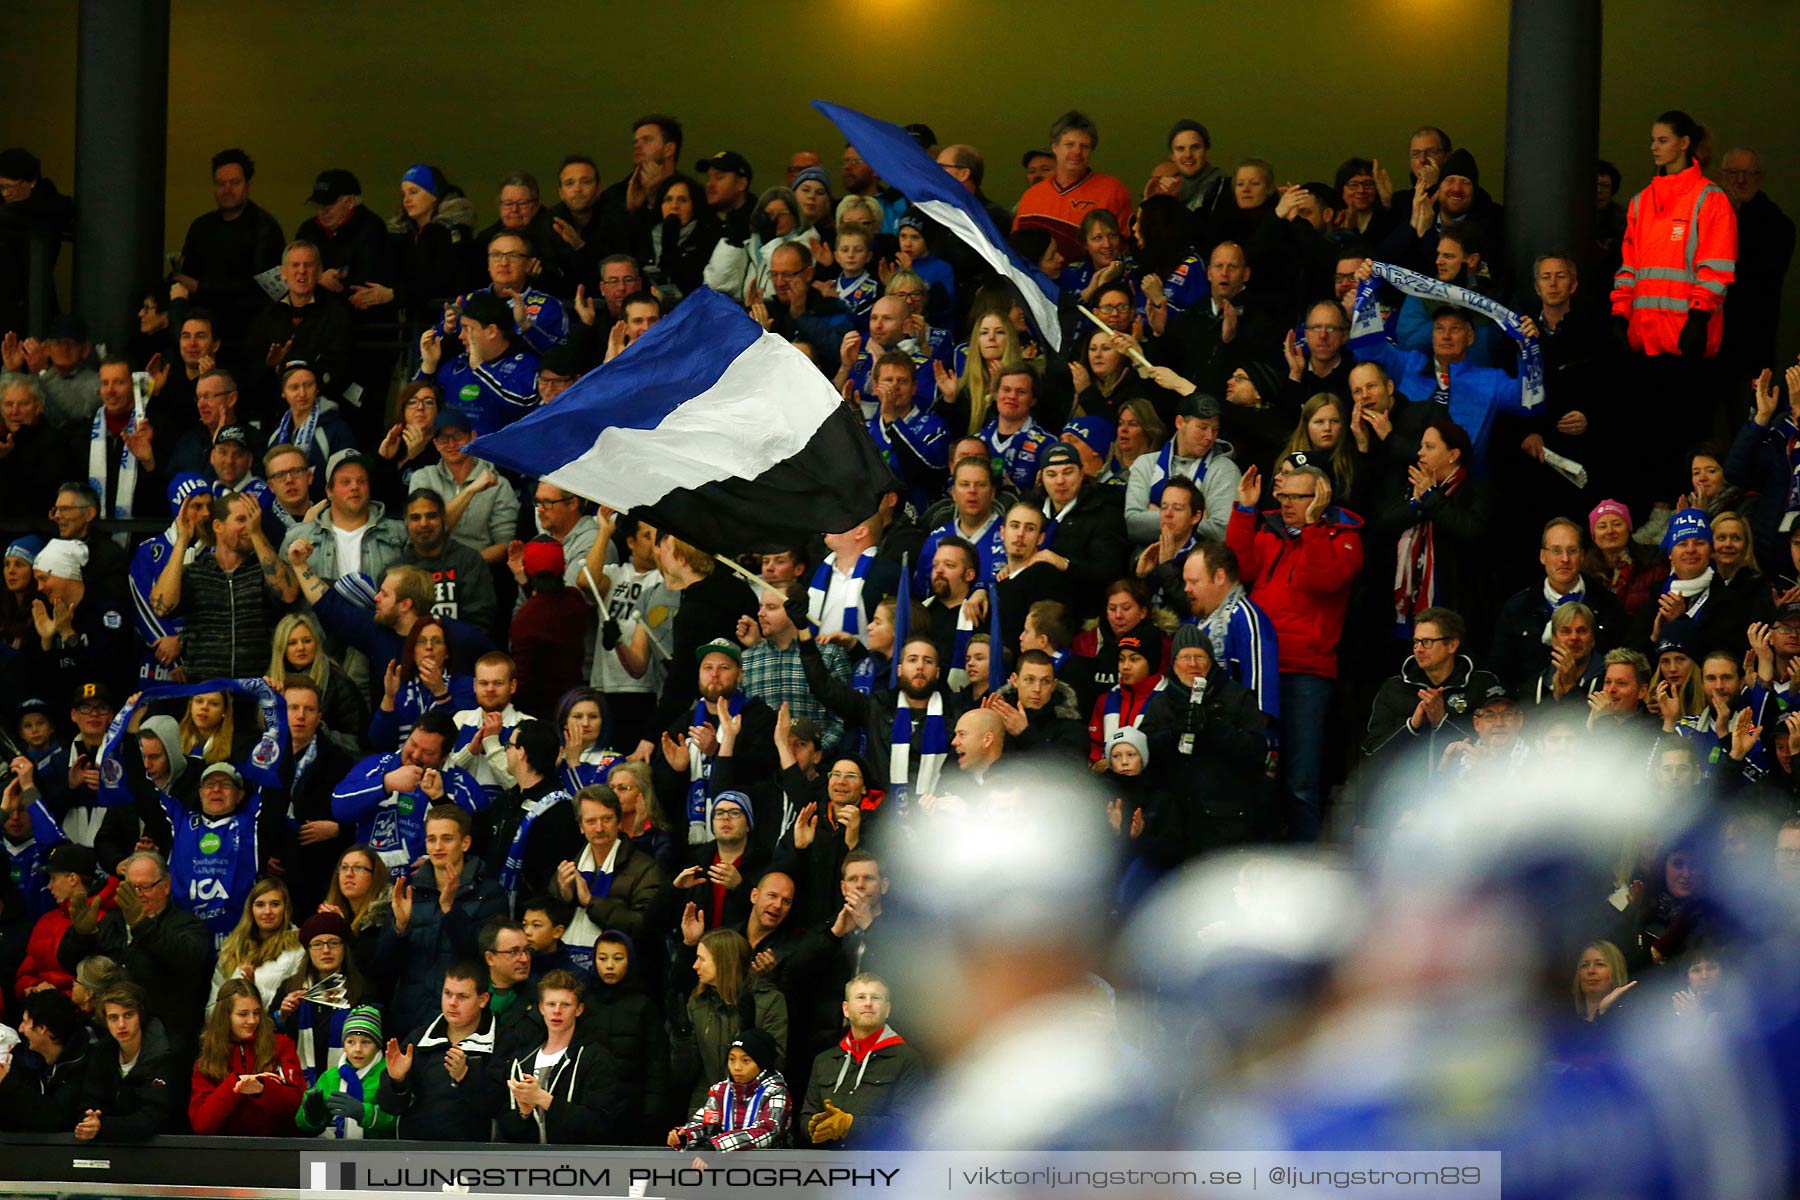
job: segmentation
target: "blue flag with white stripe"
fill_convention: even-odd
[[[646,509],[652,523],[714,554],[773,553],[826,533],[847,531],[876,513],[884,493],[900,489],[861,420],[803,351],[763,329],[731,300],[703,287],[609,362],[587,373],[552,402],[471,444],[468,453],[621,511]]]
[[[905,129],[842,106],[815,100],[812,105],[835,124],[875,173],[927,215],[973,249],[990,266],[1017,286],[1036,327],[1052,348],[1060,349],[1061,335],[1057,313],[1058,287],[1016,254],[972,193],[928,156]]]

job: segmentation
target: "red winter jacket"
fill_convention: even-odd
[[[59,964],[58,950],[65,934],[70,928],[69,905],[65,903],[44,914],[34,925],[28,941],[27,951],[16,976],[16,991],[20,996],[46,981],[66,995],[70,993],[75,978]],[[89,899],[98,906],[100,918],[117,908],[115,896],[120,880],[109,877],[97,896]]]
[[[1318,522],[1290,537],[1277,511],[1266,512],[1260,522],[1253,511],[1234,505],[1227,529],[1227,543],[1239,558],[1240,576],[1253,603],[1269,617],[1277,633],[1279,672],[1336,678],[1338,648],[1353,580],[1362,566],[1361,517],[1333,505]]]
[[[1717,355],[1722,339],[1722,307],[1727,288],[1735,279],[1738,239],[1736,215],[1723,191],[1705,178],[1698,163],[1672,175],[1659,175],[1631,201],[1622,247],[1622,260],[1611,295],[1611,313],[1628,318],[1628,337],[1631,348],[1647,355],[1679,354],[1679,337],[1690,311],[1709,313],[1706,357]]]
[[[264,1089],[258,1094],[240,1094],[233,1091],[239,1076],[257,1073],[249,1045],[234,1042],[230,1050],[225,1079],[213,1080],[194,1069],[188,1111],[190,1123],[195,1133],[249,1136],[293,1136],[296,1132],[295,1117],[307,1086],[292,1040],[278,1033],[275,1040],[275,1061],[271,1068],[280,1078],[263,1078]]]

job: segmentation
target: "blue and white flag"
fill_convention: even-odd
[[[1017,286],[1039,334],[1055,349],[1061,349],[1061,332],[1057,313],[1058,287],[1011,250],[1004,232],[998,229],[974,195],[926,154],[907,130],[848,108],[817,100],[813,106],[833,122],[877,175],[902,193],[910,202],[977,252],[983,260]]]
[[[733,302],[709,289],[700,289],[611,361],[587,373],[550,404],[470,444],[469,453],[621,511],[648,508],[652,523],[713,554],[774,553],[819,535],[849,530],[875,513],[885,492],[900,488],[861,421],[805,353],[762,328]]]
[[[1481,293],[1382,262],[1372,260],[1373,276],[1358,285],[1351,313],[1351,339],[1382,330],[1382,319],[1373,298],[1384,281],[1405,294],[1427,300],[1456,306],[1484,316],[1497,324],[1520,345],[1519,372],[1523,404],[1527,409],[1538,407],[1545,399],[1542,359],[1538,339],[1526,335],[1516,313]]]

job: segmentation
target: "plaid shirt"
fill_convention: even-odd
[[[762,700],[776,710],[786,701],[795,720],[804,717],[818,723],[822,751],[836,746],[844,735],[843,721],[823,705],[809,688],[801,661],[798,640],[792,641],[785,652],[765,639],[744,651],[740,691],[748,697]],[[820,645],[821,654],[827,668],[835,678],[848,685],[851,677],[851,666],[845,653],[836,646]]]
[[[725,1094],[736,1087],[729,1078],[712,1085],[702,1106],[679,1131],[682,1148],[692,1148],[703,1142],[720,1151],[776,1147],[782,1144],[789,1098],[783,1077],[778,1071],[764,1070],[752,1086],[764,1088],[764,1095],[753,1122],[725,1128]],[[733,1098],[733,1122],[743,1122],[749,1115],[745,1088]]]

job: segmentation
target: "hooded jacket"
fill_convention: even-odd
[[[460,1083],[452,1079],[443,1063],[450,1044],[445,1019],[440,1015],[415,1030],[406,1039],[415,1048],[412,1066],[401,1081],[384,1071],[375,1095],[380,1109],[397,1117],[396,1137],[414,1140],[486,1143],[492,1117],[510,1098],[493,1068],[497,1026],[492,1013],[483,1008],[477,1029],[458,1043],[467,1058],[467,1073]]]
[[[889,1026],[885,1025],[870,1043],[859,1047],[847,1031],[836,1046],[816,1056],[793,1140],[802,1148],[812,1145],[808,1132],[812,1119],[824,1111],[827,1100],[854,1117],[851,1129],[843,1138],[817,1145],[821,1148],[858,1150],[881,1145],[888,1122],[912,1106],[923,1089],[926,1076],[920,1054]]]
[[[618,1079],[626,1091],[627,1111],[644,1114],[644,1133],[666,1133],[656,1125],[671,1106],[669,1039],[660,1009],[640,983],[636,947],[631,948],[627,975],[619,984],[593,983],[589,988],[580,1036],[609,1052],[616,1065]],[[620,1140],[636,1140],[634,1135]]]
[[[1338,650],[1353,581],[1363,562],[1360,516],[1335,506],[1328,507],[1317,522],[1290,534],[1278,511],[1264,512],[1259,521],[1254,511],[1234,505],[1227,532],[1227,543],[1239,558],[1240,575],[1254,603],[1268,615],[1277,630],[1279,671],[1336,679]]]
[[[588,1042],[573,1042],[558,1061],[541,1072],[535,1071],[536,1044],[511,1060],[506,1077],[515,1081],[536,1073],[540,1085],[554,1097],[549,1107],[523,1118],[507,1093],[497,1119],[500,1137],[506,1141],[545,1144],[592,1144],[628,1140],[627,1127],[631,1118],[630,1095],[624,1083],[622,1067],[604,1045]]]
[[[705,1100],[709,1088],[718,1080],[727,1079],[727,1063],[731,1042],[743,1027],[746,1011],[754,1009],[754,1025],[773,1036],[780,1056],[786,1059],[789,1016],[785,996],[761,976],[752,976],[745,982],[739,1005],[727,1005],[715,988],[708,987],[685,1001],[686,1027],[675,1042],[672,1060],[693,1079],[687,1104],[697,1110]]]
[[[1628,321],[1628,339],[1632,350],[1648,355],[1678,355],[1680,336],[1690,313],[1708,314],[1705,358],[1717,355],[1723,336],[1723,306],[1727,287],[1736,279],[1738,248],[1737,216],[1723,191],[1706,178],[1698,162],[1679,172],[1656,176],[1630,203],[1622,248],[1622,262],[1613,282],[1611,313]]]
[[[1487,670],[1478,670],[1468,655],[1458,655],[1449,674],[1439,686],[1444,691],[1445,715],[1441,723],[1415,731],[1409,722],[1419,702],[1418,691],[1434,686],[1416,660],[1409,656],[1398,675],[1384,682],[1377,694],[1363,741],[1363,753],[1370,757],[1416,753],[1423,747],[1425,772],[1434,770],[1443,749],[1450,742],[1474,736],[1473,712],[1479,697],[1499,680]]]

